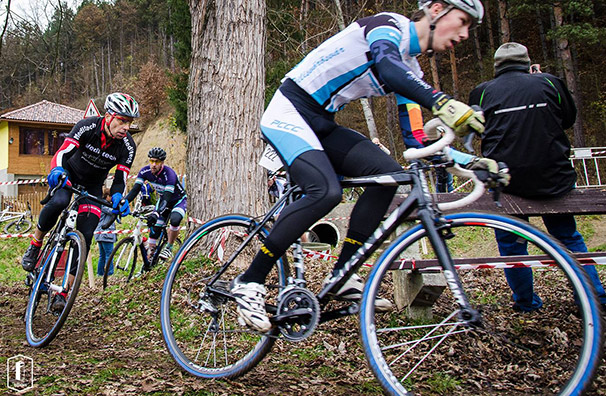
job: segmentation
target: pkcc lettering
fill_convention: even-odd
[[[294,132],[296,133],[301,131],[303,129],[302,128],[296,125],[285,122],[279,121],[280,120],[275,120],[269,125],[275,126],[276,128]]]

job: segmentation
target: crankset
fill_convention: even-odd
[[[277,323],[281,333],[285,338],[291,341],[299,341],[303,340],[313,333],[319,321],[321,311],[319,303],[314,294],[307,289],[295,286],[288,286],[282,291],[278,297],[278,305],[276,315],[271,318],[272,322]]]

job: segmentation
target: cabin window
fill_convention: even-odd
[[[37,155],[45,155],[45,131],[42,129],[25,128],[21,127],[20,130],[20,145],[19,150],[20,154]]]
[[[54,155],[61,146],[66,136],[69,134],[69,130],[53,130],[41,128],[20,127],[20,142],[19,153],[27,155]]]

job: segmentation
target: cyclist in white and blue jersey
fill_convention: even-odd
[[[351,101],[364,97],[381,96],[395,92],[429,109],[460,136],[473,130],[479,133],[484,131],[483,114],[437,90],[422,80],[422,73],[416,55],[447,50],[468,37],[470,27],[481,22],[484,11],[480,0],[424,0],[419,2],[420,10],[411,21],[400,14],[382,13],[358,20],[317,47],[287,74],[262,117],[261,128],[264,137],[280,156],[292,178],[306,194],[284,209],[249,268],[232,282],[232,292],[235,296],[241,321],[257,331],[268,331],[271,325],[264,308],[265,280],[276,260],[284,254],[290,245],[312,225],[340,202],[342,192],[337,174],[352,177],[400,171],[402,166],[362,134],[337,124],[334,118],[335,113]],[[337,273],[379,225],[396,191],[396,187],[373,186],[367,187],[352,211],[349,228],[333,273]],[[359,300],[364,284],[356,274],[336,294],[338,299]],[[384,311],[391,309],[389,300],[378,300],[376,309]]]

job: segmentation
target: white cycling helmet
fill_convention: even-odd
[[[140,116],[138,103],[134,98],[127,94],[117,92],[108,95],[105,102],[105,110],[110,113],[129,117],[136,118]]]
[[[428,56],[433,56],[433,36],[437,22],[441,18],[453,9],[456,8],[461,10],[468,14],[472,19],[472,26],[481,24],[484,13],[484,9],[480,0],[439,0],[449,5],[435,17],[431,18],[429,10],[430,5],[434,3],[437,0],[418,0],[419,9],[423,10],[429,21],[430,25],[430,29],[427,52]]]
[[[440,0],[446,3],[453,7],[461,10],[465,12],[471,16],[475,24],[481,24],[484,14],[484,8],[480,0]],[[424,9],[436,0],[418,0],[419,9]],[[448,7],[448,9],[437,17],[436,20],[445,14],[453,8]]]

